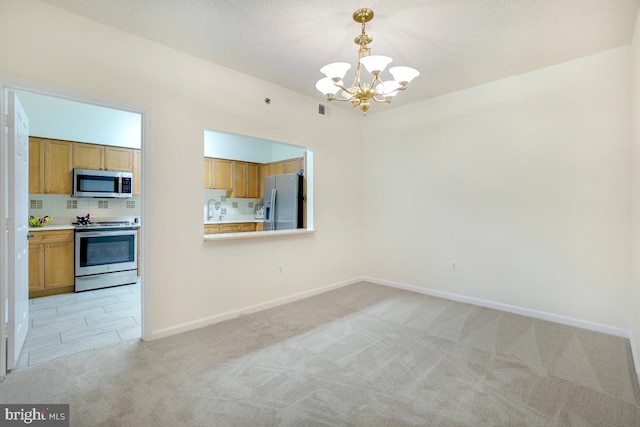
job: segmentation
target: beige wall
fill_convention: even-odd
[[[6,0],[0,3],[0,34],[5,41],[0,58],[0,80],[6,84],[145,111],[147,121],[144,154],[145,329],[149,339],[200,325],[226,313],[346,282],[364,275],[387,282],[580,320],[640,335],[638,261],[631,282],[631,245],[640,241],[632,232],[640,205],[639,166],[632,167],[631,125],[634,153],[640,152],[639,107],[631,117],[632,87],[636,104],[640,101],[638,24],[632,45],[389,111],[370,114],[363,131],[359,117],[335,107],[327,118],[316,114],[318,101],[100,25],[33,0]],[[313,235],[241,241],[203,242],[201,225],[202,139],[205,128],[300,144],[315,150],[315,224],[318,231]],[[285,275],[276,275],[276,265],[284,265]],[[273,99],[266,107],[264,97]],[[636,68],[631,78],[632,59]]]
[[[279,87],[100,25],[34,0],[4,0],[0,5],[0,38],[12,41],[4,46],[0,58],[0,80],[6,84],[123,107],[143,110],[146,115],[146,136],[143,146],[144,184],[143,207],[144,247],[145,331],[149,339],[198,326],[226,313],[338,284],[361,276],[362,156],[360,124],[350,112],[333,109],[330,116],[317,115],[318,99],[304,97]],[[315,152],[315,234],[254,240],[204,242],[202,224],[202,166],[204,129],[213,129],[308,146]],[[284,274],[277,275],[277,265],[284,266]],[[272,99],[270,106],[264,103],[265,96]],[[331,207],[348,206],[345,210]]]
[[[365,175],[364,228],[377,232],[364,234],[364,275],[400,285],[498,303],[502,305],[605,325],[622,334],[628,329],[630,256],[630,47],[624,47],[433,99],[376,115],[365,127],[364,171]]]

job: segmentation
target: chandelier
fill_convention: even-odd
[[[371,50],[368,45],[372,42],[373,38],[365,32],[365,23],[371,21],[374,15],[373,10],[366,8],[360,8],[353,13],[353,18],[355,22],[361,23],[361,34],[355,37],[354,42],[359,46],[358,53],[358,59],[355,78],[350,86],[345,86],[343,80],[351,65],[345,62],[338,62],[329,64],[319,69],[326,77],[319,80],[316,84],[316,88],[325,95],[328,101],[350,101],[354,108],[359,107],[365,115],[369,109],[371,100],[380,103],[391,103],[392,99],[400,90],[405,90],[409,82],[421,74],[417,70],[404,66],[397,66],[389,68],[389,73],[393,76],[393,80],[384,81],[380,75],[392,61],[390,57],[379,55],[371,55]],[[369,83],[362,81],[362,65],[373,77]]]

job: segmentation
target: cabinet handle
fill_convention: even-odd
[[[37,237],[37,235],[35,234],[28,234],[27,237],[29,239]]]

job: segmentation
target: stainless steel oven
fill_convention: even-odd
[[[75,232],[75,292],[133,283],[137,282],[137,227],[91,225],[93,226],[77,226]]]

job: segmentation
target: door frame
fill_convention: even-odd
[[[127,105],[93,97],[86,94],[71,93],[71,91],[32,81],[27,81],[0,74],[0,171],[0,231],[2,235],[0,239],[0,383],[5,379],[7,363],[6,324],[8,290],[7,265],[8,267],[6,229],[6,190],[13,180],[7,173],[7,139],[5,123],[5,95],[7,90],[25,91],[47,96],[59,98],[81,103],[141,114],[141,120],[141,224],[148,224],[146,213],[150,203],[148,194],[150,169],[149,154],[151,147],[148,136],[150,127],[148,110],[144,107]],[[141,305],[141,339],[146,342],[151,336],[150,325],[145,320],[148,312],[147,305],[149,290],[145,284],[146,233],[147,227],[141,227],[141,255],[140,259]]]
[[[7,352],[8,350],[6,329],[8,318],[8,276],[7,243],[8,239],[7,220],[7,199],[8,193],[7,180],[8,176],[7,149],[7,139],[8,141],[5,105],[5,88],[1,80],[0,82],[0,170],[3,171],[0,175],[0,232],[2,235],[0,237],[0,382],[4,381],[7,373]]]

